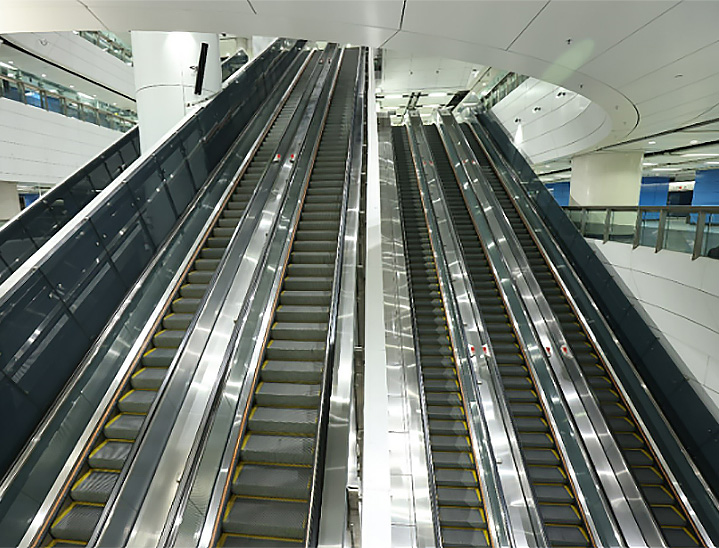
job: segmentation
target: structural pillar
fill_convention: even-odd
[[[200,102],[216,94],[221,89],[221,77],[219,39],[218,34],[202,33],[133,31],[131,34],[137,107],[142,152],[149,150],[191,110]],[[201,94],[194,93],[202,42],[209,45]]]
[[[18,191],[16,183],[0,181],[0,226],[4,225],[7,221],[16,215],[21,211]]]
[[[639,202],[642,169],[643,151],[633,151],[631,152],[597,152],[579,156],[573,158],[570,185],[570,205],[589,206],[637,206]]]

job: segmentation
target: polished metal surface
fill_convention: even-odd
[[[426,141],[421,119],[417,113],[411,113],[409,127],[414,142],[416,167],[425,201],[433,205],[425,211],[430,225],[435,224],[438,237],[436,248],[443,249],[436,260],[439,271],[447,270],[447,277],[440,276],[440,281],[449,295],[453,295],[457,305],[449,304],[448,309],[457,308],[458,317],[448,314],[448,322],[456,324],[454,331],[464,331],[456,336],[465,353],[469,367],[457,362],[460,382],[465,386],[471,437],[475,451],[475,461],[481,465],[481,484],[484,495],[488,522],[497,546],[548,546],[537,506],[519,450],[519,443],[509,415],[501,381],[491,372],[496,369],[493,351],[478,309],[459,247],[444,204],[444,198],[438,184],[431,152]],[[445,303],[452,297],[446,296]]]
[[[567,340],[532,271],[525,255],[498,201],[481,174],[473,154],[451,114],[441,113],[441,125],[447,129],[447,141],[452,145],[456,143],[460,158],[468,161],[460,161],[460,168],[466,171],[471,184],[463,189],[466,193],[471,188],[478,202],[484,205],[484,213],[495,239],[504,238],[504,258],[513,276],[519,292],[522,296],[530,316],[541,320],[545,327],[536,322],[544,348],[558,384],[576,423],[600,481],[614,512],[615,518],[628,546],[665,546],[665,541],[641,493],[588,385],[587,379],[572,354],[561,350],[568,348]]]
[[[557,444],[576,490],[578,501],[587,520],[591,533],[601,546],[623,546],[623,541],[609,510],[610,506],[603,493],[597,492],[598,480],[592,467],[588,465],[589,460],[579,434],[578,430],[564,401],[551,369],[544,349],[541,317],[532,317],[525,308],[524,300],[515,286],[512,273],[506,265],[502,251],[507,243],[503,235],[498,240],[494,237],[478,203],[472,216],[480,235],[485,242],[491,242],[487,247],[488,256],[512,322],[527,356],[527,362],[537,383],[538,395],[548,413],[547,416]]]
[[[366,204],[365,307],[365,322],[364,375],[362,387],[364,404],[359,414],[363,428],[361,451],[362,500],[361,513],[361,542],[364,547],[391,546],[392,540],[391,475],[388,465],[391,453],[390,444],[387,366],[388,360],[385,336],[385,326],[390,319],[386,316],[383,299],[387,291],[383,274],[383,242],[386,237],[382,223],[383,193],[379,162],[369,162],[367,176]],[[368,159],[377,158],[381,149],[378,140],[376,108],[374,101],[368,101]],[[374,93],[374,71],[370,70],[368,75],[370,82],[368,94],[371,98]]]
[[[185,464],[193,450],[198,432],[202,429],[214,393],[218,387],[217,363],[225,364],[228,358],[228,347],[236,335],[236,323],[246,306],[246,298],[269,240],[287,189],[287,181],[295,169],[290,155],[298,153],[309,121],[306,113],[302,113],[299,129],[294,137],[286,136],[278,146],[287,160],[270,164],[257,188],[255,195],[231,239],[215,278],[215,282],[204,297],[197,315],[171,366],[174,372],[166,383],[149,423],[141,432],[136,453],[132,455],[123,481],[118,481],[115,504],[108,507],[106,520],[102,520],[93,541],[102,546],[114,545],[120,540],[138,546],[148,546],[157,544],[162,531],[157,523],[163,523],[171,507]]]
[[[354,110],[347,162],[345,169],[345,186],[344,221],[340,226],[339,249],[342,253],[336,255],[338,262],[335,283],[339,292],[335,314],[336,318],[332,380],[331,386],[326,388],[331,390],[327,428],[321,508],[317,536],[319,546],[340,548],[346,544],[347,526],[349,515],[347,488],[349,484],[349,459],[353,457],[350,452],[351,413],[353,406],[354,355],[358,316],[355,312],[357,307],[357,276],[359,239],[362,156],[362,147],[366,96],[365,91],[365,66],[367,59],[367,49],[362,49],[357,67]]]
[[[494,169],[502,176],[519,214],[535,233],[535,241],[562,291],[568,300],[586,334],[597,351],[609,374],[622,396],[668,479],[691,519],[704,544],[709,547],[715,545],[706,529],[699,520],[696,512],[668,464],[639,411],[636,402],[629,398],[627,391],[608,358],[607,353],[600,343],[600,337],[616,347],[622,360],[631,365],[631,361],[594,302],[588,297],[589,293],[546,226],[531,200],[526,198],[522,183],[503,157],[487,147],[488,137],[485,131],[475,118],[471,116],[470,123],[472,131],[487,155]],[[719,503],[708,487],[678,439],[635,368],[631,366],[629,370],[634,377],[635,385],[641,387],[644,409],[649,408],[660,421],[653,421],[666,429],[682,456],[681,465],[693,470],[693,475],[706,492],[705,503],[716,516],[719,509]]]
[[[392,509],[393,542],[399,546],[430,548],[437,546],[438,527],[429,480],[431,461],[427,448],[424,412],[413,330],[413,324],[399,206],[394,167],[394,158],[389,115],[379,118],[379,154],[382,231],[382,251],[387,367],[390,448],[389,457]]]

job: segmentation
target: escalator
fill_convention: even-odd
[[[425,126],[426,137],[433,155],[439,180],[458,238],[477,303],[485,323],[520,444],[550,546],[592,546],[584,516],[581,512],[565,466],[560,456],[546,412],[538,397],[535,383],[512,325],[484,249],[485,242],[480,241],[462,195],[436,126]]]
[[[74,476],[67,484],[66,495],[56,503],[57,512],[42,545],[57,546],[84,544],[89,541],[160,387],[164,382],[169,368],[220,263],[222,257],[264,172],[273,160],[278,146],[297,110],[306,89],[313,87],[319,73],[317,60],[324,54],[313,52],[311,59],[271,126],[244,173],[237,183],[216,223],[198,249],[183,281],[168,304],[163,316],[136,362],[134,368],[109,409],[78,464]]]
[[[404,236],[411,299],[417,338],[415,342],[417,346],[429,427],[429,435],[441,539],[444,547],[490,546],[490,537],[478,480],[477,469],[469,439],[467,421],[458,378],[428,232],[416,179],[406,131],[403,127],[393,127],[392,131],[395,159],[395,168]]]
[[[637,421],[599,356],[598,350],[594,347],[552,273],[544,258],[485,154],[468,125],[462,123],[461,127],[484,175],[508,219],[526,256],[532,271],[562,329],[572,353],[587,378],[591,391],[598,402],[603,415],[660,527],[667,544],[672,547],[700,547],[699,537],[639,427]]]
[[[334,279],[336,255],[340,235],[346,164],[349,151],[349,134],[352,122],[356,76],[360,51],[355,48],[345,50],[290,250],[257,378],[249,404],[244,431],[236,443],[236,456],[216,536],[220,546],[304,546],[309,521],[317,437],[320,402],[327,395],[322,393],[322,378],[327,364],[331,302],[338,281]]]

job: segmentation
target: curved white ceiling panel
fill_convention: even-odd
[[[709,98],[717,92],[716,81],[708,77],[719,73],[716,61],[719,45],[716,24],[719,19],[719,2],[696,0],[585,0],[581,1],[541,0],[121,0],[0,0],[0,33],[105,28],[116,31],[139,30],[175,30],[225,32],[241,35],[272,35],[356,43],[418,52],[503,68],[556,84],[586,96],[603,108],[611,119],[611,133],[598,145],[604,145],[705,120],[716,111]],[[666,106],[667,102],[682,101],[682,87],[690,96],[691,106]],[[670,92],[676,93],[656,102],[651,99]]]

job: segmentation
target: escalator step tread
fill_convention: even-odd
[[[318,405],[320,394],[320,386],[316,384],[293,383],[271,382],[262,382],[257,389],[255,393],[255,399],[259,405],[273,405],[291,407],[301,407],[306,408]]]
[[[119,472],[112,472],[95,470],[91,470],[76,482],[71,491],[72,499],[79,502],[96,503],[102,504],[106,503],[119,475]]]
[[[442,536],[443,546],[447,548],[464,547],[490,547],[488,536],[485,530],[464,528],[442,527]]]
[[[304,531],[308,508],[306,503],[288,500],[264,499],[238,497],[231,501],[228,509],[223,520],[223,530],[229,533],[300,539],[304,538]]]
[[[88,458],[89,465],[94,468],[103,469],[119,470],[123,468],[124,463],[132,448],[132,443],[118,440],[106,440],[92,452]]]
[[[117,415],[106,424],[104,428],[105,437],[111,439],[135,440],[145,420],[146,415],[122,413]]]
[[[169,367],[176,353],[176,348],[159,348],[155,347],[144,353],[141,360],[143,366],[159,368]]]
[[[178,329],[187,330],[194,316],[193,314],[187,313],[171,313],[163,318],[163,326],[167,329]]]
[[[313,434],[316,429],[317,415],[318,411],[314,409],[278,408],[257,406],[252,410],[249,420],[249,429],[252,431],[273,432],[277,433],[288,432],[294,433]]]
[[[186,332],[185,330],[167,329],[163,329],[155,334],[153,337],[153,343],[156,348],[166,348],[177,349],[184,338]]]
[[[266,465],[242,463],[233,483],[233,493],[239,495],[266,497],[272,498],[309,499],[310,485],[312,477],[311,466],[294,466]]]
[[[326,339],[328,323],[321,323],[281,322],[277,322],[272,325],[271,331],[273,338],[278,339],[302,341],[323,341]]]
[[[456,527],[483,528],[487,527],[486,519],[482,509],[478,507],[463,507],[439,506],[439,515],[440,521],[443,526]]]
[[[276,538],[264,538],[240,535],[223,534],[218,543],[218,547],[237,548],[268,548],[301,547],[305,545],[303,540]]]
[[[540,513],[545,522],[550,523],[569,525],[581,525],[582,521],[581,517],[575,506],[568,504],[552,504],[542,503],[538,505]]]
[[[143,390],[133,389],[123,396],[118,403],[118,407],[122,412],[133,413],[148,413],[151,406],[157,394],[157,392],[153,390]]]
[[[131,383],[134,389],[158,390],[164,381],[167,374],[167,369],[163,367],[144,367],[134,373],[131,379]]]
[[[299,464],[306,465],[311,464],[314,451],[314,437],[306,436],[287,436],[250,433],[244,437],[241,453],[242,459],[246,462],[259,463],[263,462],[281,464]]]
[[[438,486],[452,486],[473,487],[477,487],[477,479],[473,470],[465,469],[435,468],[435,481]]]
[[[268,345],[266,351],[266,355],[269,359],[273,359],[291,361],[314,361],[323,360],[325,352],[325,341],[306,341],[294,340],[272,339]]]
[[[95,527],[101,516],[103,509],[102,505],[92,505],[73,503],[64,514],[63,514],[52,524],[50,532],[56,538],[66,540],[71,540],[87,542],[90,538],[93,532]]]
[[[578,526],[561,526],[552,524],[548,524],[544,526],[549,541],[552,546],[560,547],[564,546],[569,547],[578,547],[591,546],[590,542],[583,530]]]

